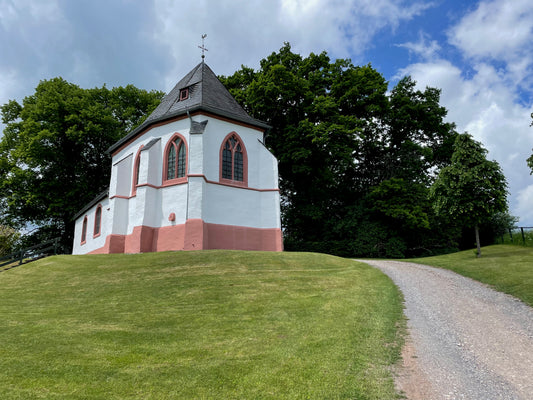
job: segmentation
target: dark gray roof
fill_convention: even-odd
[[[176,85],[162,100],[160,104],[142,124],[109,148],[107,152],[112,152],[126,142],[154,123],[160,122],[171,118],[201,110],[205,111],[264,129],[271,128],[267,124],[263,122],[250,117],[227,90],[207,64],[201,62],[182,79]],[[180,100],[180,94],[183,89],[188,89],[188,96],[185,100]]]
[[[141,150],[141,151],[145,151],[150,149],[153,145],[159,141],[160,141],[161,138],[154,138],[145,145]]]

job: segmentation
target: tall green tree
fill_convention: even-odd
[[[84,89],[61,78],[40,81],[33,95],[27,96],[21,104],[12,100],[0,108],[3,121],[6,125],[0,143],[0,218],[12,226],[36,226],[36,235],[41,240],[47,237],[60,235],[68,249],[71,245],[73,232],[73,216],[80,208],[108,186],[110,175],[110,158],[105,150],[137,125],[160,103],[163,93],[154,91],[149,92],[130,86],[109,89],[105,88]]]
[[[449,162],[456,133],[454,125],[444,121],[446,109],[439,105],[440,93],[437,89],[416,90],[415,82],[408,77],[403,79],[390,91],[386,79],[370,65],[355,66],[347,59],[330,60],[326,52],[303,57],[293,52],[287,42],[281,49],[262,60],[258,71],[245,67],[222,80],[234,96],[252,116],[265,121],[273,127],[267,134],[266,144],[278,159],[284,231],[286,244],[298,243],[299,248],[313,249],[306,244],[344,248],[356,242],[355,236],[368,235],[363,248],[382,248],[385,255],[388,243],[396,243],[406,223],[412,234],[416,226],[422,226],[419,237],[427,236],[428,211],[427,200],[429,186],[434,178],[434,171]],[[402,211],[395,202],[396,194],[410,199]],[[370,207],[370,193],[379,198],[379,204]],[[373,226],[364,232],[361,226]],[[373,235],[377,230],[386,234]]]
[[[507,200],[507,183],[504,175],[497,161],[487,161],[487,150],[469,134],[462,134],[457,137],[454,146],[454,150],[450,165],[442,168],[436,180],[431,188],[431,195],[436,213],[445,215],[456,223],[466,227],[474,227],[477,250],[477,256],[481,256],[481,249],[479,235],[479,225],[490,222],[497,214],[506,212],[508,207]]]

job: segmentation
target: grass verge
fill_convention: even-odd
[[[448,269],[463,275],[487,284],[499,291],[515,296],[533,307],[533,248],[510,245],[494,245],[482,248],[482,256],[477,259],[473,250],[469,250],[446,255],[406,260],[422,264]]]
[[[403,324],[401,295],[389,278],[367,265],[336,257],[307,253],[271,253],[216,251],[123,255],[55,256],[0,273],[0,289],[0,399],[227,399],[392,399],[396,397],[390,366],[399,359],[402,341],[398,327]]]

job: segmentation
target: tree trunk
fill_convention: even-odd
[[[477,223],[475,226],[475,234],[476,238],[477,252],[476,256],[479,257],[481,256],[481,250],[479,232],[479,227]]]

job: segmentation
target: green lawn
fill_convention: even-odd
[[[400,293],[388,278],[377,270],[350,260],[320,254],[204,251],[156,253],[128,255],[54,256],[0,273],[0,399],[351,399],[396,399],[390,366],[399,359],[404,323]]]
[[[408,260],[414,262],[449,269],[460,274],[490,285],[497,290],[515,296],[533,307],[533,248],[513,245],[495,245],[482,248],[482,256],[477,259],[473,250],[464,251],[446,255]]]

